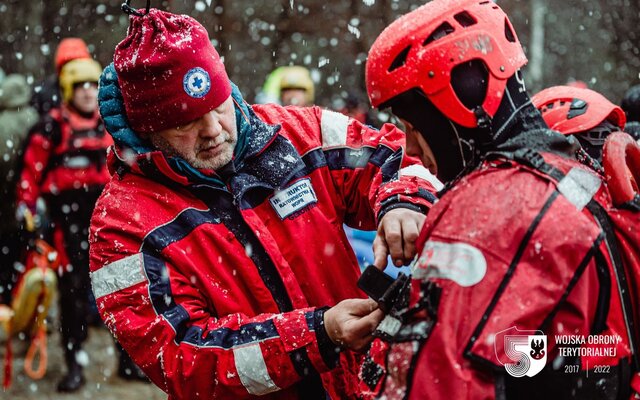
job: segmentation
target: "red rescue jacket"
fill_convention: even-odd
[[[95,209],[90,236],[90,264],[93,288],[101,315],[114,335],[151,380],[175,399],[248,398],[259,395],[285,399],[324,397],[325,390],[331,398],[355,398],[358,391],[356,356],[349,352],[336,353],[322,326],[323,307],[334,305],[342,299],[365,297],[355,286],[360,269],[342,228],[343,223],[362,229],[375,229],[377,216],[396,206],[429,208],[434,200],[432,185],[420,178],[427,171],[402,153],[403,133],[388,124],[379,132],[337,113],[318,109],[264,105],[253,107],[261,123],[274,124],[252,138],[241,167],[221,178],[224,184],[217,185],[206,179],[195,179],[174,171],[160,151],[137,155],[116,148],[110,155],[110,167],[116,174],[105,189]]]
[[[447,192],[431,210],[418,242],[420,256],[413,270],[410,306],[418,312],[401,328],[391,329],[391,342],[376,341],[363,373],[370,386],[364,388],[369,395],[389,398],[446,399],[543,398],[622,398],[629,389],[632,343],[639,339],[628,319],[637,319],[630,302],[628,287],[621,285],[625,272],[614,268],[610,248],[615,237],[608,236],[595,215],[611,208],[611,199],[601,176],[574,160],[554,153],[524,151],[518,156],[499,156],[484,162]],[[534,333],[546,335],[546,344],[535,343],[546,357],[546,368],[529,376],[515,378],[506,373],[505,365],[524,371],[528,366],[518,362],[517,347],[509,347],[513,337],[524,335],[525,348]],[[383,327],[392,326],[383,320]]]
[[[106,149],[114,143],[104,128],[97,110],[91,118],[84,118],[72,109],[64,105],[59,108],[54,108],[33,129],[29,136],[25,150],[22,169],[17,190],[17,199],[33,209],[39,196],[55,196],[66,191],[103,186],[111,179],[106,164]]]

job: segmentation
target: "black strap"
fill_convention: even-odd
[[[559,311],[561,306],[568,298],[589,264],[599,252],[598,248],[604,239],[604,234],[600,234],[582,260],[564,292],[562,296],[551,312],[546,316],[539,329],[544,332],[548,326],[549,327]],[[608,267],[604,264],[605,270],[602,269],[602,263],[596,260],[596,264],[598,268],[598,277],[600,285],[596,315],[591,331],[592,335],[601,333],[604,323],[600,323],[602,320],[606,320],[610,303],[610,295],[607,290],[610,286],[610,279],[608,276]]]
[[[619,206],[620,209],[624,209],[629,210],[635,212],[640,212],[640,196],[639,194],[635,194],[634,198],[631,200]]]
[[[541,221],[559,196],[559,192],[555,189],[547,199],[545,203],[531,223],[524,235],[512,260],[497,289],[477,326],[474,331],[464,350],[465,356],[470,359],[487,365],[488,361],[481,357],[475,356],[472,352],[472,348],[484,329],[493,311],[512,278],[533,236]],[[490,362],[489,365],[494,366]]]
[[[522,148],[513,153],[513,159],[531,167],[537,170],[559,182],[566,176],[563,172],[546,162],[541,154],[529,148]]]
[[[50,152],[54,152],[57,147],[62,143],[62,129],[59,122],[48,114],[47,114],[38,125],[35,126],[29,134],[28,139],[24,142],[28,145],[33,135],[39,134],[48,139],[51,145]],[[44,182],[50,171],[56,166],[52,161],[55,156],[51,156],[41,172],[41,182]]]
[[[635,324],[632,313],[633,310],[630,295],[629,287],[626,276],[622,259],[612,223],[609,216],[601,205],[593,200],[587,204],[587,208],[597,220],[601,228],[605,234],[605,243],[609,252],[617,281],[619,294],[621,298],[621,304],[623,308],[623,315],[629,339],[630,348],[633,353],[633,367],[634,371],[640,371],[640,362],[635,342]]]
[[[92,150],[75,150],[62,153],[51,156],[47,165],[47,169],[50,170],[64,165],[70,159],[74,157],[85,156],[94,166],[95,164],[100,171],[106,164],[106,149],[96,149]]]

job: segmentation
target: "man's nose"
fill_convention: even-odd
[[[216,137],[222,133],[222,126],[220,122],[220,118],[212,110],[201,117],[199,131],[199,135],[203,137]]]

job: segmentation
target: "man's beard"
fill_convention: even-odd
[[[223,140],[211,140],[195,147],[195,151],[184,154],[180,152],[161,136],[155,135],[150,135],[150,140],[154,146],[164,154],[166,158],[177,157],[181,158],[194,168],[203,169],[217,170],[228,164],[233,159],[233,150],[235,142],[232,138],[230,134],[226,133]],[[228,151],[228,149],[212,158],[201,159],[196,156],[203,150],[218,145],[224,145],[225,143],[230,145],[231,151]]]

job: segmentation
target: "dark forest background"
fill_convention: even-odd
[[[364,65],[369,46],[385,26],[400,15],[421,5],[425,1],[371,0],[166,0],[150,2],[155,7],[193,16],[205,26],[225,62],[230,76],[240,87],[249,101],[253,101],[267,74],[277,66],[295,64],[308,67],[317,83],[316,103],[330,107],[332,101],[351,92],[366,100],[364,85]],[[640,83],[640,0],[498,0],[510,16],[529,58],[526,75],[531,94],[547,86],[580,79],[618,104],[628,86]],[[17,72],[29,75],[34,83],[53,72],[53,54],[58,43],[63,37],[78,36],[86,40],[94,56],[103,66],[111,61],[115,45],[125,36],[128,23],[127,16],[120,11],[121,0],[99,1],[88,0],[48,1],[0,0],[0,65],[7,73]],[[144,7],[145,1],[132,1],[133,6]]]

